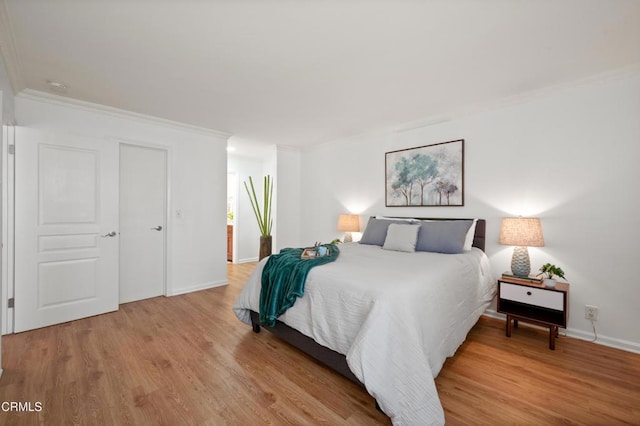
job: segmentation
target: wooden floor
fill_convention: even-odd
[[[161,297],[122,305],[120,311],[2,338],[4,373],[0,381],[0,402],[42,402],[42,412],[0,412],[0,424],[92,425],[129,424],[203,425],[312,424],[389,425],[389,419],[375,409],[373,400],[363,389],[329,370],[265,332],[257,334],[236,319],[231,310],[232,303],[256,264],[229,265],[229,286],[168,298]],[[448,360],[436,381],[448,424],[508,424],[531,425],[576,424],[591,425],[640,424],[640,356],[575,339],[559,338],[555,351],[548,351],[545,332],[522,326],[509,338],[504,337],[503,322],[482,317],[454,357]]]

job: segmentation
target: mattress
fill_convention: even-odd
[[[496,288],[487,256],[477,248],[461,254],[445,254],[425,252],[408,253],[385,250],[378,246],[348,243],[340,245],[341,253],[337,261],[311,269],[307,279],[305,294],[278,319],[326,347],[345,355],[350,369],[377,401],[383,411],[398,425],[429,424],[444,424],[444,413],[438,397],[434,380],[448,356],[452,356],[495,295]],[[249,310],[258,312],[262,269],[267,259],[263,259],[257,266],[234,304],[233,310],[241,321],[251,325]]]

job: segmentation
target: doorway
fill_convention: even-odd
[[[124,303],[165,295],[166,268],[166,223],[167,201],[167,149],[121,143],[120,148],[119,196],[120,204],[120,247],[119,302]]]
[[[233,172],[228,172],[227,175],[227,261],[234,263],[237,243],[236,233],[237,235],[237,225],[236,227],[237,220],[236,216],[237,210],[237,203],[238,181],[237,173]]]

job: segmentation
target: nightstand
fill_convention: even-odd
[[[555,350],[555,339],[558,334],[558,327],[566,328],[568,315],[569,283],[558,282],[554,288],[549,288],[540,283],[531,283],[513,278],[504,278],[498,279],[498,290],[497,311],[506,314],[506,336],[511,338],[512,326],[517,328],[518,320],[531,323],[549,328],[549,349]]]

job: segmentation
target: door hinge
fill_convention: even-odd
[[[12,298],[8,299],[8,308],[14,308],[15,300],[15,298]]]
[[[8,145],[7,150],[8,148],[8,154],[11,155],[15,155],[15,145]]]

